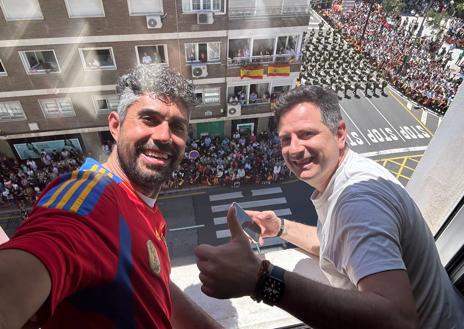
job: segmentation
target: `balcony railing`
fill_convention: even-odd
[[[291,16],[299,15],[307,15],[310,11],[310,7],[307,5],[289,5],[291,4],[283,6],[267,6],[259,8],[255,7],[250,7],[232,6],[229,10],[229,17],[246,17],[267,16],[293,15]]]
[[[294,55],[286,54],[279,54],[277,55],[265,55],[245,57],[238,57],[228,58],[228,66],[243,66],[251,63],[256,64],[284,63],[288,63],[292,64],[301,62],[301,54]]]

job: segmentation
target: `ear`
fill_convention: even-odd
[[[110,132],[113,138],[117,143],[118,140],[121,123],[120,120],[119,115],[117,112],[111,111],[108,117],[108,123]]]
[[[336,137],[337,137],[338,145],[338,146],[340,150],[344,149],[346,144],[347,138],[347,134],[346,123],[343,121],[345,120],[340,120],[339,124],[338,125]]]

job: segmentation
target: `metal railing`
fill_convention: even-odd
[[[245,17],[268,16],[291,15],[307,15],[310,11],[310,7],[306,5],[283,5],[285,6],[280,6],[250,7],[232,6],[229,10],[229,17]]]

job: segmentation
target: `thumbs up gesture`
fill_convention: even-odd
[[[216,298],[222,299],[239,297],[253,294],[261,261],[254,253],[251,248],[249,240],[236,218],[235,210],[232,206],[228,211],[227,218],[228,224],[231,234],[231,238],[228,243],[218,246],[214,246],[203,244],[196,247],[195,252],[197,259],[197,266],[200,271],[199,277],[202,284],[201,290],[207,295]]]

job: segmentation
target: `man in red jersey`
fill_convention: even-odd
[[[80,169],[57,178],[43,191],[29,218],[18,230],[11,240],[0,246],[0,328],[22,328],[25,324],[50,328],[191,328],[193,322],[199,328],[219,328],[218,324],[182,293],[170,280],[170,263],[165,239],[166,223],[155,201],[162,184],[178,166],[184,154],[190,111],[194,103],[191,83],[165,66],[155,65],[142,65],[120,78],[117,87],[121,99],[117,111],[109,114],[109,129],[116,143],[106,163],[102,164],[89,158]]]

